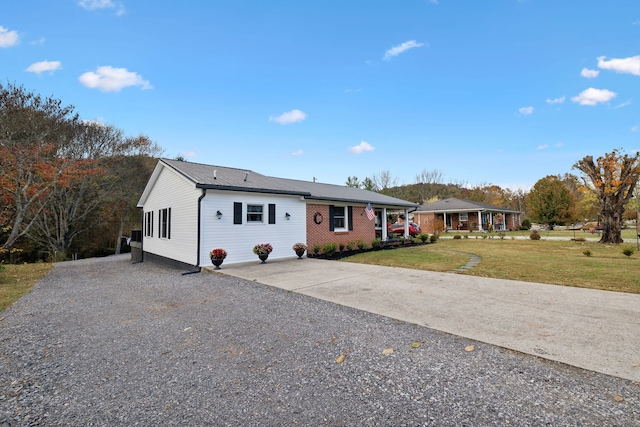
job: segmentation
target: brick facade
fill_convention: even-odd
[[[309,253],[313,254],[313,245],[318,244],[322,247],[325,243],[348,244],[352,242],[356,244],[359,240],[365,242],[369,248],[371,243],[375,238],[375,220],[369,220],[365,212],[365,206],[352,206],[352,212],[353,230],[339,232],[330,230],[330,220],[329,205],[307,204],[306,210],[307,236],[307,244]],[[322,221],[319,225],[316,220],[320,220],[321,215]],[[320,216],[317,216],[318,212]]]

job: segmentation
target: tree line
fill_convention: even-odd
[[[131,228],[139,228],[140,217],[136,204],[162,150],[145,135],[129,136],[115,126],[94,122],[82,121],[72,106],[52,97],[43,97],[20,86],[11,83],[0,86],[0,260],[31,261],[93,256],[120,250],[121,237],[129,235]]]

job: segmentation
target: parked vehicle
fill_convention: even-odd
[[[388,226],[388,233],[404,235],[405,223],[396,223]],[[409,236],[416,236],[421,233],[421,229],[417,224],[413,223],[409,223]]]

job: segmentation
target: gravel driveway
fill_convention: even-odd
[[[127,426],[136,425],[266,425],[366,425],[414,426],[419,425],[517,425],[640,426],[640,384],[583,370],[281,290],[224,275],[187,274],[148,263],[131,265],[128,255],[107,258],[60,263],[30,293],[0,315],[0,426],[27,425]],[[343,363],[335,362],[343,354]]]

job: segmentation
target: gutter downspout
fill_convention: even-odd
[[[203,188],[201,196],[199,196],[198,201],[198,205],[197,228],[197,248],[196,261],[195,270],[193,271],[183,273],[182,275],[186,275],[193,274],[201,272],[200,261],[201,234],[201,203],[202,199],[206,196],[206,189]]]
[[[196,269],[200,270],[200,260],[201,238],[201,202],[206,195],[206,189],[202,189],[202,193],[198,200],[198,210],[197,233],[197,256],[196,261],[197,259]]]

